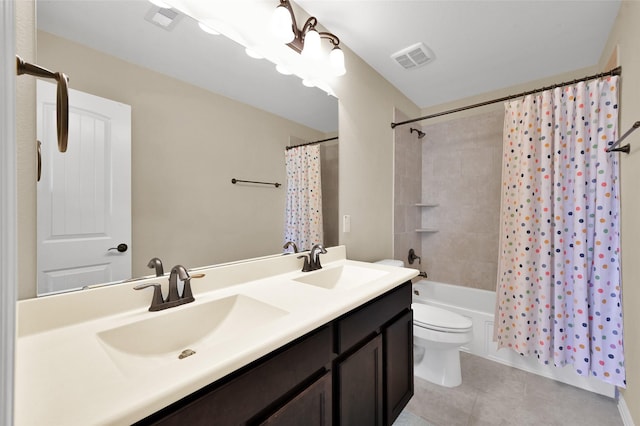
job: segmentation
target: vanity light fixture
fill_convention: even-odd
[[[333,34],[328,32],[319,32],[315,29],[318,24],[316,17],[309,17],[301,29],[298,28],[293,10],[289,0],[279,0],[280,4],[276,8],[273,14],[271,22],[271,29],[275,36],[281,41],[297,52],[311,59],[317,59],[322,57],[321,39],[327,39],[332,44],[333,48],[329,54],[329,59],[332,71],[338,76],[346,74],[344,60],[344,55],[339,46],[340,42],[339,38]]]
[[[245,47],[245,53],[250,57],[256,59],[262,59],[265,57],[258,52],[252,49],[247,47],[246,49]]]
[[[292,75],[292,72],[284,66],[283,65],[278,64],[276,65],[276,69],[280,74],[287,75]]]
[[[198,25],[200,29],[206,33],[213,35],[219,35],[221,34],[212,27],[200,21],[198,21]]]

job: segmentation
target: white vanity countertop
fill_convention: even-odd
[[[143,282],[162,282],[166,294],[167,277],[145,280],[18,302],[18,331],[16,360],[15,425],[54,425],[130,424],[151,414],[392,289],[417,275],[418,270],[347,260],[345,247],[328,248],[329,253],[321,256],[323,270],[306,273],[300,272],[301,261],[294,256],[280,256],[204,269],[205,278],[191,280],[195,302],[157,312],[148,312],[152,290],[133,291],[133,287]],[[225,312],[237,312],[219,320],[214,339],[207,336],[207,324],[199,319],[215,315],[224,317]],[[338,285],[331,289],[296,281],[305,280],[335,281]],[[177,355],[186,348],[194,350],[196,354],[180,360]],[[120,343],[127,348],[118,351]]]

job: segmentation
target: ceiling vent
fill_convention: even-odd
[[[166,8],[162,8],[155,6],[151,6],[144,19],[170,32],[177,24],[182,16],[175,11],[171,9]]]
[[[406,69],[415,69],[425,65],[434,59],[434,55],[424,43],[417,43],[413,45],[403,49],[391,55],[391,58],[401,66]]]

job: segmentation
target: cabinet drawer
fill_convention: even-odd
[[[332,376],[331,372],[327,372],[321,377],[294,397],[294,398],[265,420],[259,423],[262,426],[332,426]]]
[[[257,362],[250,370],[241,372],[228,379],[222,379],[223,384],[216,382],[191,395],[149,418],[144,420],[138,424],[180,425],[243,424],[267,408],[332,361],[331,343],[333,339],[331,327],[323,327],[322,329],[291,344],[277,353]]]
[[[411,281],[405,283],[352,312],[337,321],[337,343],[336,353],[340,354],[372,335],[378,332],[381,327],[403,311],[410,308],[412,299],[411,286]]]

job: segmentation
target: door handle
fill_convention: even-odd
[[[122,243],[115,247],[109,248],[108,251],[115,250],[116,250],[121,253],[125,252],[129,249],[128,248],[127,244],[123,243]]]
[[[41,143],[38,139],[37,142],[37,182],[39,182],[41,178],[42,164]]]

